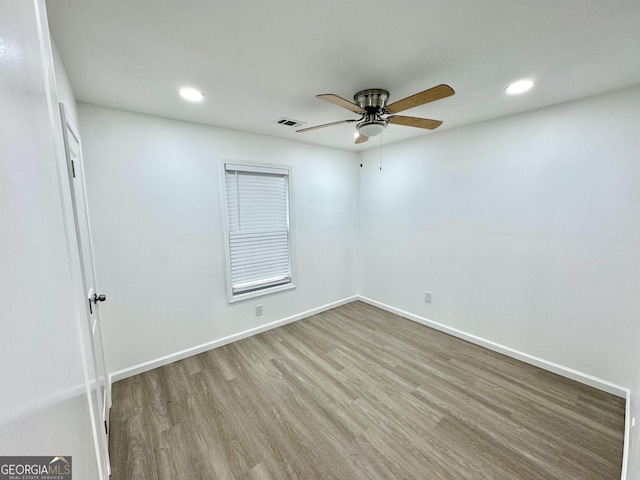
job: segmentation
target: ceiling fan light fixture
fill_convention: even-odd
[[[361,122],[356,125],[357,130],[363,135],[368,137],[372,137],[377,135],[381,133],[387,127],[387,122],[383,120],[369,120]]]

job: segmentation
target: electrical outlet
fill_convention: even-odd
[[[425,302],[427,303],[431,303],[432,299],[432,293],[427,291],[425,291]]]
[[[260,303],[260,305],[256,305],[256,310],[255,308],[256,316],[261,316],[263,313],[263,307]]]

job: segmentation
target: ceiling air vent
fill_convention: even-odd
[[[273,123],[275,123],[289,127],[298,127],[305,124],[305,122],[303,122],[283,117],[278,119]]]

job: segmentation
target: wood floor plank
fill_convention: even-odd
[[[359,302],[354,302],[308,318],[121,381],[114,384],[110,440],[113,480],[202,480],[423,479],[454,480],[478,479],[497,480],[618,480],[621,468],[625,402],[621,399]]]

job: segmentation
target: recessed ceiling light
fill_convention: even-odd
[[[187,87],[180,89],[180,95],[186,100],[193,102],[198,102],[203,100],[204,94],[200,91],[194,88]]]
[[[524,79],[515,82],[509,85],[506,90],[507,93],[512,95],[515,94],[519,94],[527,91],[533,87],[534,82],[529,79]]]

